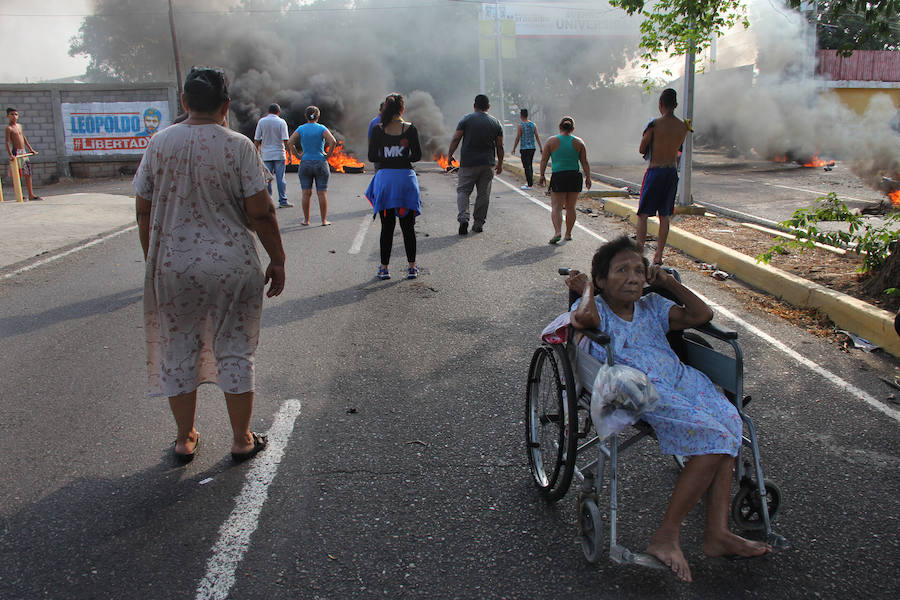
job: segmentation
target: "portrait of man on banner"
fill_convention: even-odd
[[[158,109],[151,107],[144,111],[143,116],[144,131],[135,134],[135,137],[151,137],[158,129],[162,118],[162,114]]]

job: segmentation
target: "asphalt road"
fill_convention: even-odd
[[[701,149],[695,151],[692,178],[694,201],[712,208],[721,207],[738,215],[742,214],[777,222],[789,219],[795,210],[812,206],[817,199],[833,192],[852,209],[859,209],[876,205],[885,198],[884,194],[874,189],[852,172],[849,163],[839,162],[827,171],[821,167],[807,167],[794,163],[777,163],[768,161],[728,158],[716,151]],[[640,185],[646,166],[641,160],[630,164],[592,164],[592,172],[607,175]]]
[[[266,304],[259,352],[254,430],[271,430],[277,443],[251,463],[233,467],[229,458],[230,434],[220,393],[210,386],[201,389],[198,418],[201,441],[198,458],[185,468],[173,468],[170,455],[174,429],[166,402],[146,399],[141,304],[143,264],[135,231],[0,282],[0,348],[5,373],[0,384],[0,556],[0,598],[461,598],[896,598],[900,593],[896,572],[900,556],[900,446],[898,406],[883,401],[890,390],[879,378],[896,364],[878,355],[848,354],[769,314],[747,313],[721,283],[685,272],[685,282],[740,320],[717,314],[716,321],[741,332],[750,413],[759,428],[766,476],[780,484],[785,500],[775,526],[793,548],[767,559],[737,562],[705,559],[700,551],[702,511],[691,512],[682,537],[696,580],[690,586],[658,571],[585,562],[576,535],[573,493],[549,507],[531,484],[522,439],[526,369],[543,325],[565,309],[566,292],[556,271],[559,266],[586,267],[598,240],[579,228],[574,242],[552,248],[548,212],[511,188],[496,181],[484,234],[455,235],[455,177],[422,166],[423,215],[417,222],[421,279],[376,281],[378,231],[363,195],[368,175],[331,176],[329,228],[299,226],[299,208],[278,211],[288,255],[286,292]],[[648,441],[621,459],[620,536],[631,549],[642,549],[661,517],[677,471]],[[617,219],[578,217],[605,239],[626,230]],[[405,260],[398,230],[392,263],[398,275]],[[296,176],[289,175],[291,200],[297,202]],[[782,348],[755,333],[771,335]]]

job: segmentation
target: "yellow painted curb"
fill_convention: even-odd
[[[900,357],[900,339],[893,327],[894,315],[848,295],[827,288],[765,264],[759,263],[753,258],[675,227],[670,227],[667,244],[708,263],[714,263],[721,269],[732,274],[737,278],[751,285],[774,295],[796,306],[816,308],[825,314],[838,326],[856,334],[879,346],[894,356]],[[605,203],[606,211],[626,218],[633,223],[637,221],[635,208],[625,203],[609,199]],[[658,234],[658,219],[652,217],[648,222],[648,232]]]

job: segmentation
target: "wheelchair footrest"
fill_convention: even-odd
[[[620,545],[615,545],[610,550],[610,558],[615,562],[621,564],[632,564],[638,566],[655,569],[668,570],[668,567],[655,557],[645,553],[635,553]]]
[[[767,535],[766,542],[769,546],[770,545],[775,552],[786,550],[790,548],[790,543],[782,536],[773,532],[771,532]]]

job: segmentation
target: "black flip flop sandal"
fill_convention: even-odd
[[[252,432],[251,435],[253,440],[254,446],[251,450],[243,453],[236,453],[232,452],[231,455],[234,462],[239,463],[246,461],[256,456],[260,452],[264,450],[267,446],[268,442],[267,436]]]

